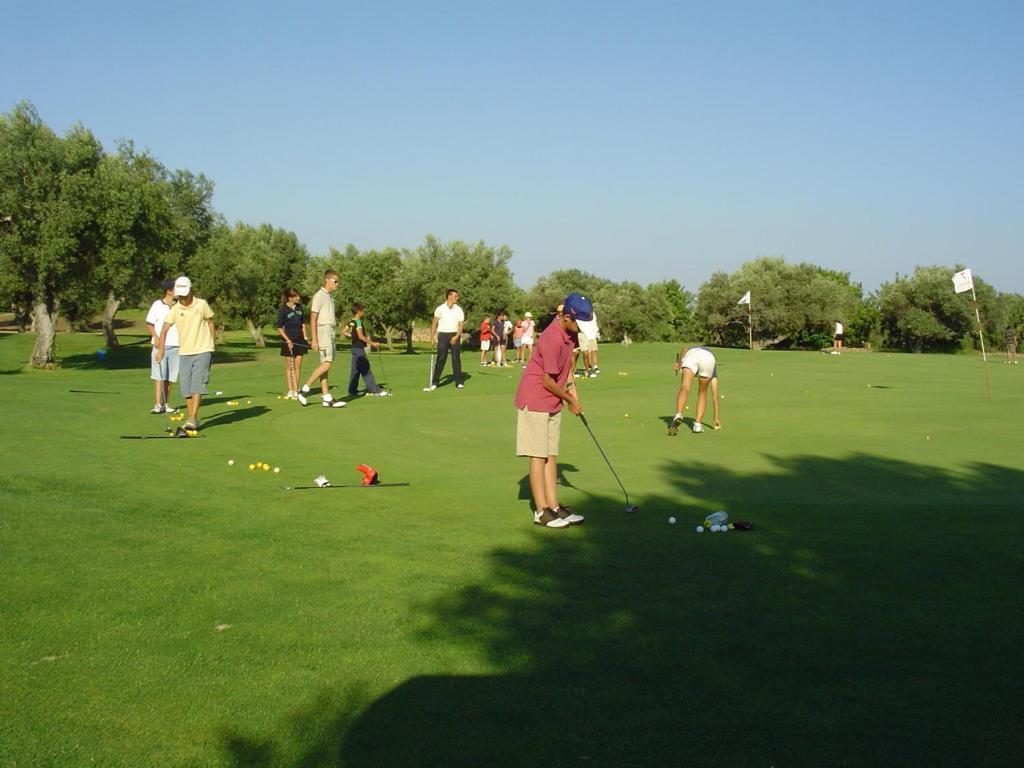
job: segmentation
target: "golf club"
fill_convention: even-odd
[[[171,433],[159,435],[121,435],[119,439],[126,440],[138,440],[161,439],[169,439],[174,440],[184,437],[187,439],[193,439],[204,438],[206,435],[198,434],[181,436],[176,431]]]
[[[433,386],[433,382],[435,369],[436,357],[436,353],[432,352],[430,359],[430,368],[429,373],[428,386],[423,389],[423,391],[431,391],[431,387]]]
[[[386,372],[384,368],[382,357],[379,344],[376,349],[378,361],[378,363],[380,370],[381,381],[387,382]]]
[[[625,511],[628,513],[635,513],[639,511],[639,506],[630,504],[628,493],[619,478],[607,456],[603,450],[594,433],[590,427],[585,415],[582,412],[578,415],[587,430],[623,492],[625,497],[626,504]]]
[[[335,484],[323,486],[312,485],[306,486],[282,486],[281,489],[289,491],[296,490],[318,489],[316,490],[326,489],[363,488],[401,487],[410,486],[409,482],[396,482],[394,483],[377,483],[372,485],[352,484]]]

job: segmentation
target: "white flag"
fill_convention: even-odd
[[[745,304],[749,306],[751,298],[749,289],[737,303],[741,305]]]
[[[961,293],[973,290],[973,282],[970,268],[956,273],[952,277],[954,288],[956,293]]]

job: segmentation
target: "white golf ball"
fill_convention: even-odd
[[[702,525],[698,525],[695,529],[697,533],[703,533],[705,529]]]
[[[719,531],[719,527],[717,524],[713,524],[710,528],[711,533],[712,532],[717,532]]]
[[[280,469],[279,467],[275,467],[273,470],[273,471],[275,474],[280,473]]]
[[[223,393],[222,391],[218,390],[217,390],[215,394],[218,396],[222,395]]]
[[[233,459],[229,459],[228,462],[228,464],[229,466],[233,466],[235,462],[234,461]]]
[[[674,524],[676,523],[676,519],[674,516],[670,516],[668,519],[668,523],[670,524]]]

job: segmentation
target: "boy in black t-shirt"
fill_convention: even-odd
[[[381,389],[376,382],[372,372],[369,359],[366,353],[366,348],[379,349],[379,343],[372,340],[364,326],[363,319],[365,313],[363,305],[355,302],[352,306],[353,316],[344,329],[343,334],[351,338],[351,363],[348,390],[349,395],[354,396],[358,395],[358,384],[360,376],[363,378],[367,393],[379,397],[388,397],[391,393]]]

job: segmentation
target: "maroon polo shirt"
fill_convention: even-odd
[[[533,353],[522,374],[515,398],[515,407],[519,409],[526,408],[531,411],[554,413],[561,411],[565,402],[544,388],[543,383],[545,373],[551,375],[563,390],[571,372],[573,350],[576,345],[576,340],[573,335],[564,330],[556,318],[542,333],[533,348]]]

